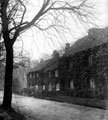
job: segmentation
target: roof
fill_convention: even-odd
[[[50,70],[54,70],[54,69],[58,68],[58,58],[54,58],[50,59],[50,60],[46,66],[45,66],[44,70],[46,71]]]
[[[87,36],[82,37],[82,38],[77,40],[70,48],[69,53],[67,54],[68,56],[72,54],[75,54],[77,52],[91,48],[92,48],[94,47],[102,44],[108,42],[108,27],[104,28],[94,28],[90,29]],[[58,67],[58,59],[57,57],[53,57],[53,58],[40,62],[36,67],[31,70],[31,72],[35,71],[39,71],[42,70],[42,69],[46,71],[50,70],[55,69]]]
[[[51,59],[46,60],[39,63],[36,67],[29,71],[32,72],[43,70],[47,71],[48,70],[56,69],[58,66],[58,61],[57,60],[59,59],[55,58],[51,58]]]
[[[49,58],[48,60],[42,61],[41,62],[37,64],[38,65],[29,71],[31,72],[40,71],[41,70],[47,65],[50,60]]]
[[[79,51],[84,50],[95,47],[96,46],[100,45],[104,43],[108,42],[108,27],[104,28],[94,28],[90,29],[87,36],[83,37],[75,42],[71,47],[70,50],[69,55],[71,54],[75,54],[74,53]]]

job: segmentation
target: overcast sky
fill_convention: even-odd
[[[87,35],[87,28],[86,30],[81,28],[80,30],[78,26],[77,27],[74,25],[71,26],[75,29],[73,29],[72,35],[68,34],[65,35],[66,39],[59,40],[59,43],[58,40],[55,38],[54,37],[53,42],[50,40],[46,38],[45,40],[45,37],[41,32],[37,31],[34,29],[27,31],[24,35],[23,33],[22,42],[16,42],[15,46],[19,47],[23,46],[23,49],[27,51],[29,54],[32,60],[33,59],[37,59],[37,60],[41,59],[44,54],[51,54],[54,49],[61,49],[65,44],[66,43],[68,42],[72,44],[73,43],[79,38],[80,38],[85,35]],[[96,18],[95,22],[99,27],[106,27],[108,24],[108,17],[107,13],[108,9],[108,0],[91,0],[96,3],[95,10],[97,11],[96,15],[97,19]],[[31,17],[36,13],[32,12],[31,12]],[[32,11],[34,11],[33,9]],[[94,27],[93,25],[92,27]]]

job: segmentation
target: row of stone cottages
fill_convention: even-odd
[[[108,82],[108,27],[106,28],[100,28],[102,29],[97,28],[93,28],[89,30],[88,35],[80,39],[71,46],[67,43],[65,48],[65,52],[61,57],[57,51],[53,51],[53,57],[50,59],[43,61],[42,61],[33,69],[27,74],[27,82],[28,88],[34,88],[34,91],[40,93],[45,93],[54,95],[59,94],[63,95],[76,97],[91,98],[98,98],[102,99],[107,98]]]

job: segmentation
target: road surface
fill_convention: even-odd
[[[108,120],[108,110],[97,109],[95,108],[86,107],[78,105],[69,104],[67,103],[63,103],[51,101],[38,99],[30,97],[26,97],[15,95],[13,95],[13,104],[18,107],[15,109],[19,109],[21,112],[22,113],[31,117],[35,120]],[[0,101],[2,101],[2,96],[0,96]]]

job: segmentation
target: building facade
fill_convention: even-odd
[[[34,91],[34,95],[35,94],[39,93],[43,95],[51,94],[55,95],[56,93],[56,91],[60,91],[59,75],[58,66],[59,54],[56,50],[55,52],[54,50],[52,58],[49,59],[41,62],[32,70],[27,74],[28,78],[27,76],[28,80],[27,79],[28,83],[27,81],[28,85],[28,88],[32,89]]]
[[[90,29],[88,35],[80,39],[74,44],[71,46],[68,44],[66,44],[65,52],[61,57],[56,51],[52,54],[55,56],[50,59],[46,61],[43,62],[47,63],[42,65],[41,70],[39,69],[35,70],[35,72],[31,71],[28,73],[29,77],[28,81],[28,85],[31,84],[31,86],[35,86],[40,84],[41,88],[41,92],[44,91],[49,94],[56,95],[57,95],[58,92],[61,96],[62,95],[75,97],[90,98],[107,99],[108,83],[108,28],[104,28],[106,29]],[[37,88],[39,92],[39,87],[37,87]],[[33,74],[35,74],[35,77],[34,76]],[[40,72],[39,73],[39,74],[36,73]],[[36,78],[37,75],[38,78]]]

